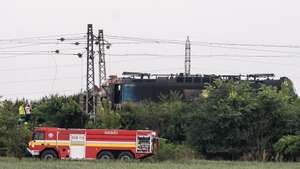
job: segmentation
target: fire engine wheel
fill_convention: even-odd
[[[41,159],[50,160],[52,160],[57,159],[57,155],[55,151],[51,150],[45,150],[41,155]]]
[[[124,161],[128,160],[132,160],[134,158],[132,154],[130,152],[124,151],[125,152],[121,152],[118,157],[120,160],[124,160]]]
[[[98,156],[97,159],[104,160],[109,160],[114,159],[114,155],[109,151],[105,151],[101,152]]]

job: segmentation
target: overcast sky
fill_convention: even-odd
[[[105,1],[99,0],[8,0],[1,2],[0,11],[0,40],[30,37],[79,33],[86,33],[87,23],[93,23],[95,32],[99,29],[104,29],[105,35],[114,35],[147,38],[180,40],[184,41],[189,35],[192,43],[192,73],[209,74],[236,74],[259,73],[275,73],[278,77],[285,76],[293,80],[296,90],[300,91],[300,49],[278,48],[245,47],[264,51],[243,50],[228,48],[220,48],[196,45],[196,42],[207,42],[261,44],[284,45],[300,45],[300,9],[299,11],[300,1],[294,0],[109,0]],[[0,41],[0,95],[12,99],[25,97],[33,99],[53,93],[70,94],[77,92],[85,88],[85,57],[81,59],[74,55],[52,55],[42,54],[22,55],[4,54],[5,52],[28,51],[53,51],[57,49],[64,50],[70,49],[66,54],[81,52],[85,46],[59,45],[36,45],[25,47],[17,41],[10,42]],[[120,75],[124,71],[134,71],[156,73],[175,73],[184,71],[184,45],[160,44],[118,44],[122,40],[106,39],[112,43],[111,49],[105,52],[115,55],[107,56],[107,73]],[[142,54],[140,53],[161,55],[163,56],[138,56],[125,54]],[[204,55],[226,55],[222,56],[208,57]],[[277,57],[251,57],[258,56],[275,56]]]

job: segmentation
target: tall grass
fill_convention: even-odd
[[[91,160],[93,161],[64,161],[60,160],[54,161],[45,161],[30,159],[25,159],[20,161],[16,159],[10,158],[0,158],[0,169],[300,169],[300,163],[275,163],[267,162],[269,163],[257,162],[240,162],[218,161],[208,161],[202,160],[182,161],[178,162],[174,161],[158,162],[154,163],[138,161],[127,162],[117,161],[109,161],[107,162]]]

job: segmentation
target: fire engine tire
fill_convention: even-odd
[[[108,151],[102,151],[97,157],[97,159],[104,160],[110,160],[114,159],[114,154],[113,156],[112,152]]]
[[[134,159],[134,156],[132,155],[133,154],[127,151],[124,151],[120,153],[118,157],[118,159],[123,160],[125,161]]]
[[[40,157],[41,157],[41,159],[49,160],[53,160],[58,158],[56,152],[53,150],[47,150],[43,151]]]

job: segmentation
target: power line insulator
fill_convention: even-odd
[[[111,45],[112,44],[108,43],[107,42],[106,49],[110,49]]]
[[[61,37],[62,38],[57,39],[62,42],[65,41],[65,38]]]
[[[82,58],[82,53],[77,53],[77,56],[80,58]]]
[[[59,54],[61,52],[58,50],[53,51],[57,54]]]
[[[77,45],[81,44],[78,42],[73,43],[76,45]]]
[[[98,45],[99,43],[99,41],[97,41],[96,40],[95,45]]]

